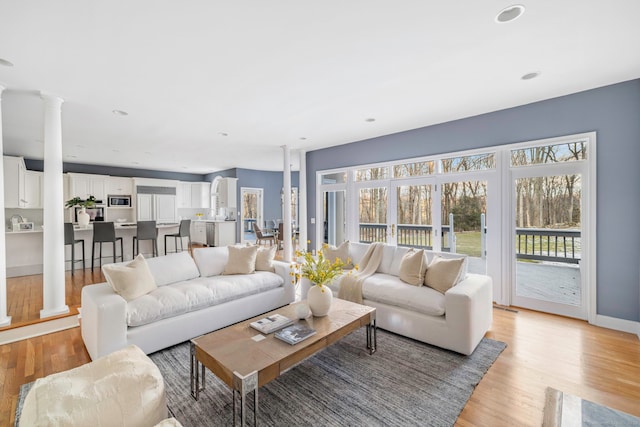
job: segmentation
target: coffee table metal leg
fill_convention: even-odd
[[[366,325],[366,329],[367,349],[369,349],[371,355],[376,352],[377,346],[377,333],[376,322],[375,317],[372,316],[370,323]]]
[[[191,394],[194,399],[197,400],[199,399],[199,392],[205,390],[205,366],[198,361],[195,352],[195,343],[190,343],[190,376]],[[200,385],[200,375],[202,379],[202,385]]]
[[[254,392],[254,425],[257,425],[258,405],[258,371],[254,371],[246,376],[241,376],[238,372],[234,372],[234,376],[233,381],[234,381],[233,394],[233,421],[234,427],[236,423],[235,396],[236,392],[240,392],[240,410],[241,426],[245,425],[246,418],[245,403],[245,396],[252,391]]]

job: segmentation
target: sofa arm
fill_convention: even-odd
[[[102,283],[83,287],[81,297],[81,334],[88,352],[92,360],[127,346],[126,301],[119,295],[106,283]]]
[[[283,278],[284,282],[283,286],[288,303],[295,301],[295,295],[296,291],[295,286],[295,279],[293,275],[294,271],[292,267],[292,263],[281,261],[272,261],[275,268],[275,273],[279,275]]]
[[[466,278],[445,293],[445,315],[447,323],[455,334],[457,333],[463,347],[467,349],[464,353],[470,354],[490,327],[492,322],[493,306],[492,292],[493,284],[490,276],[477,274],[467,274]]]

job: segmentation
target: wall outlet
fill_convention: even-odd
[[[310,222],[311,224],[315,224],[315,219],[313,216],[311,219],[310,217]]]

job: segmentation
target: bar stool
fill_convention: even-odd
[[[116,263],[116,243],[119,239],[121,248],[121,254],[119,257],[124,262],[123,253],[123,241],[122,237],[115,237],[115,227],[113,222],[93,222],[93,233],[92,256],[92,269],[93,271],[95,258],[94,254],[96,242],[100,244],[99,257],[101,266],[102,254],[102,243],[113,243],[113,262]]]
[[[167,248],[167,237],[173,237],[175,245],[175,252],[178,252],[177,242],[179,237],[180,241],[180,245],[181,249],[180,251],[184,251],[183,244],[183,236],[188,238],[188,251],[191,247],[190,230],[190,226],[191,220],[189,219],[185,219],[180,221],[179,232],[174,234],[166,234],[164,237],[164,241],[165,255],[168,253]]]
[[[73,223],[68,222],[64,224],[64,245],[71,245],[71,274],[74,275],[75,266],[75,262],[82,262],[83,270],[85,269],[85,247],[83,239],[75,239]],[[79,242],[82,246],[82,255],[81,260],[75,260],[75,246]]]
[[[144,240],[152,240],[152,253],[153,257],[158,256],[157,239],[157,231],[156,220],[150,221],[137,221],[137,231],[135,236],[133,236],[133,254],[134,258],[138,254],[139,250],[139,241]]]

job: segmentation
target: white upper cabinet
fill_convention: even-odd
[[[106,204],[106,198],[107,176],[101,175],[83,174],[69,173],[70,183],[69,181],[70,194],[71,198],[76,197],[80,197],[81,199],[85,199],[91,195]]]
[[[27,170],[25,173],[25,186],[24,201],[25,199],[24,207],[31,209],[39,209],[43,208],[43,177],[44,173],[40,172]]]
[[[106,182],[106,195],[133,195],[133,182],[132,178],[120,177],[107,177]]]
[[[180,182],[177,187],[177,208],[191,208],[192,199],[191,187],[191,183],[187,182]]]
[[[22,208],[26,207],[25,190],[25,175],[26,169],[23,157],[17,157],[3,156],[4,176],[4,186],[5,208]]]
[[[222,178],[219,182],[218,188],[219,202],[219,207],[224,208],[237,208],[236,192],[237,190],[237,178]]]
[[[195,183],[191,183],[191,208],[206,209],[211,209],[211,197],[210,190],[211,184],[207,182],[199,182]]]

